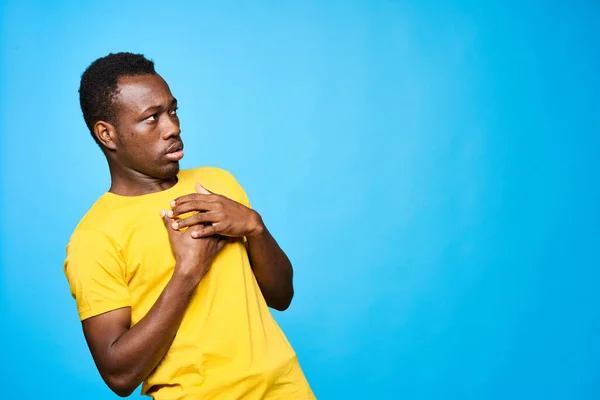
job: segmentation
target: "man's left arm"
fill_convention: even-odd
[[[289,307],[294,293],[293,284],[293,270],[290,261],[268,230],[258,212],[222,195],[211,193],[199,184],[196,184],[197,193],[186,195],[176,199],[171,204],[172,210],[167,213],[170,218],[176,218],[181,215],[191,212],[198,212],[191,216],[174,223],[173,228],[178,229],[201,224],[206,225],[194,236],[199,238],[214,235],[220,235],[234,237],[246,237],[246,247],[251,265],[261,291],[268,305],[276,310],[283,311]]]
[[[246,236],[247,240],[246,245],[251,265],[262,293],[269,306],[280,311],[283,311],[288,308],[292,300],[294,292],[293,285],[293,270],[290,260],[280,247],[263,222],[260,216],[256,211],[252,211],[258,215],[259,222],[253,234]]]

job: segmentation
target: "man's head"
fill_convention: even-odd
[[[174,178],[179,170],[179,161],[183,154],[179,151],[183,147],[180,137],[179,120],[176,113],[177,103],[165,81],[155,71],[153,62],[138,54],[126,53],[115,53],[96,60],[83,73],[79,90],[81,106],[85,121],[94,139],[104,151],[113,170],[118,171],[140,173],[146,176],[159,179]]]

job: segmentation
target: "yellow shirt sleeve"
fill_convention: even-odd
[[[91,230],[75,230],[67,247],[67,254],[64,264],[64,272],[68,281],[72,295],[75,299],[81,321],[100,314],[120,308],[132,306],[127,285],[126,267],[119,248],[102,232]]]
[[[249,208],[252,208],[248,197],[246,192],[238,181],[232,173],[224,169],[217,169],[222,176],[222,178],[226,181],[228,185],[230,185],[236,193],[236,198],[232,199]]]

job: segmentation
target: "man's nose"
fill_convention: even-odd
[[[168,138],[179,136],[181,132],[180,126],[178,121],[169,118],[166,123],[166,125],[163,130],[163,139],[170,139]]]

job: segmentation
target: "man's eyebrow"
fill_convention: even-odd
[[[145,109],[142,113],[143,114],[153,110],[160,110],[164,108],[162,105],[154,105]],[[177,106],[177,99],[175,98],[174,97],[171,101],[171,107],[176,106]]]
[[[143,111],[142,110],[142,114],[144,114],[152,110],[159,110],[163,108],[162,105],[154,105],[147,108]]]

